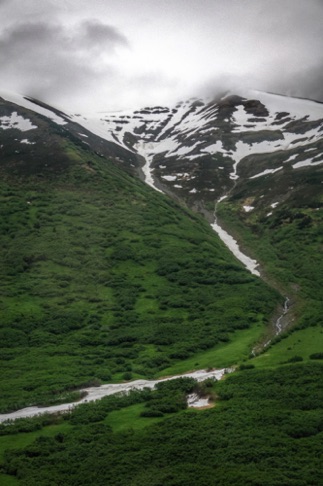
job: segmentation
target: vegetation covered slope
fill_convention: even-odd
[[[76,398],[76,389],[82,385],[185,370],[219,352],[222,356],[229,345],[242,344],[241,333],[257,328],[258,336],[280,297],[258,279],[245,272],[200,218],[121,172],[107,160],[96,155],[72,135],[35,115],[28,115],[43,128],[38,139],[47,144],[22,148],[14,142],[19,130],[0,132],[2,145],[12,143],[1,155],[2,241],[1,322],[2,410],[9,410],[33,403],[51,403]],[[185,486],[189,484],[234,486],[265,485],[320,486],[322,482],[322,332],[319,328],[321,276],[319,258],[321,247],[319,192],[302,183],[314,177],[313,173],[303,178],[300,172],[299,191],[293,199],[276,184],[271,184],[270,193],[256,181],[237,184],[229,199],[219,207],[219,215],[267,267],[267,277],[292,298],[294,316],[304,328],[275,344],[265,353],[243,364],[240,371],[215,384],[211,394],[216,401],[215,409],[187,412],[185,395],[197,386],[189,380],[164,383],[157,391],[136,392],[128,396],[108,397],[96,403],[82,405],[67,415],[22,419],[0,428],[0,481],[7,485],[78,485],[87,484]],[[255,205],[253,212],[245,213],[243,205]],[[267,216],[274,195],[278,203]]]
[[[323,199],[321,186],[322,167],[305,167],[296,171],[264,177],[259,180],[241,179],[233,190],[230,198],[222,202],[218,209],[219,217],[244,245],[252,249],[253,255],[263,264],[266,277],[288,295],[294,307],[294,320],[300,327],[322,325],[323,306],[323,262],[322,258],[323,240]],[[254,208],[247,213],[243,207],[248,204]],[[275,201],[270,206],[269,201]]]
[[[183,395],[195,385],[188,381],[163,383],[157,392],[146,391],[126,397],[109,397],[97,403],[81,406],[63,419],[56,419],[56,423],[35,432],[7,436],[8,440],[15,440],[17,450],[6,452],[3,462],[4,481],[25,486],[39,485],[86,485],[90,484],[120,486],[127,484],[134,486],[204,486],[208,485],[233,486],[288,486],[322,486],[323,399],[321,383],[322,363],[313,362],[309,364],[294,364],[271,370],[245,370],[215,384],[217,403],[215,408],[202,411],[184,411]],[[32,420],[1,428],[1,434],[14,434],[21,430],[32,430]],[[168,418],[156,418],[158,409],[168,414]],[[155,410],[155,419],[146,412]],[[29,435],[31,440],[38,438],[27,446]],[[38,418],[38,429],[43,426]]]
[[[235,259],[201,219],[121,171],[106,159],[98,156],[66,131],[40,116],[30,112],[28,116],[39,129],[23,134],[35,143],[30,145],[17,142],[21,134],[17,127],[1,131],[2,154],[1,165],[1,267],[0,335],[2,376],[0,410],[7,411],[33,404],[54,403],[76,398],[75,390],[84,385],[142,376],[149,377],[177,361],[231,339],[233,331],[266,323],[277,303],[278,294],[268,288],[261,280],[250,275]]]

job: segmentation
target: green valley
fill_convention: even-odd
[[[1,363],[4,379],[1,384],[1,412],[8,411],[36,404],[53,404],[76,399],[79,388],[111,381],[153,376],[178,361],[232,340],[237,330],[246,329],[257,323],[264,328],[281,297],[258,278],[253,277],[239,264],[202,219],[183,207],[145,186],[90,150],[74,143],[73,139],[54,132],[48,139],[48,144],[54,146],[55,154],[38,173],[36,167],[44,149],[24,154],[23,164],[17,166],[9,153],[2,167],[1,200],[1,243],[2,249],[1,274]]]
[[[319,129],[321,121],[291,120],[286,113],[272,114],[261,102],[232,95],[218,102],[187,101],[172,109],[149,108],[133,113],[134,130],[129,131],[129,114],[100,118],[106,137],[101,140],[87,118],[71,117],[55,111],[62,125],[38,112],[0,102],[9,129],[0,130],[1,159],[0,206],[1,279],[0,284],[0,415],[35,405],[71,404],[70,410],[0,423],[0,483],[6,485],[39,486],[125,486],[322,486],[323,398],[322,394],[323,350],[322,305],[322,208]],[[260,265],[261,278],[251,274],[210,228],[215,204],[218,221]],[[71,407],[87,394],[83,389],[109,383],[130,385],[127,391]],[[185,372],[227,368],[221,380],[211,378],[199,383]],[[157,379],[179,375],[184,377],[158,383],[154,389],[130,390],[132,380]],[[34,127],[22,135],[10,117],[15,109]],[[197,410],[188,406],[188,394],[210,401]],[[314,164],[307,162],[307,150],[313,150]],[[271,129],[260,129],[265,121]]]

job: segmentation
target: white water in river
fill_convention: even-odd
[[[275,334],[276,336],[280,334],[281,333],[283,329],[282,324],[282,320],[288,311],[289,310],[290,300],[287,296],[284,303],[284,305],[283,312],[279,318],[277,320],[275,324]]]
[[[275,323],[275,336],[278,336],[283,330],[283,326],[282,321],[285,315],[288,313],[290,304],[290,300],[287,296],[285,299],[283,310],[283,313],[279,316]],[[268,346],[271,343],[272,339],[270,339],[264,344],[264,348]]]
[[[119,393],[128,393],[133,390],[142,390],[145,388],[153,388],[160,382],[172,380],[183,377],[190,377],[196,379],[198,382],[206,380],[208,378],[214,378],[218,380],[222,378],[224,374],[234,371],[232,368],[208,371],[206,370],[199,370],[194,372],[181,375],[177,375],[157,380],[136,380],[131,382],[115,384],[106,384],[99,387],[93,387],[80,390],[80,392],[86,392],[87,394],[84,398],[77,402],[71,403],[67,403],[54,406],[42,407],[29,407],[10,413],[0,414],[0,423],[9,420],[14,420],[20,418],[32,417],[46,413],[56,413],[68,411],[81,404],[101,399],[103,397]]]

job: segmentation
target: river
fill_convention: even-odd
[[[233,368],[222,368],[224,369],[210,370],[200,370],[188,373],[166,377],[158,380],[137,380],[125,383],[111,384],[105,384],[98,387],[92,387],[79,390],[81,392],[85,392],[86,396],[77,402],[70,403],[66,403],[58,405],[45,407],[37,407],[37,406],[25,408],[14,412],[4,414],[0,414],[0,423],[1,423],[7,420],[14,420],[21,418],[33,417],[39,415],[47,413],[59,413],[68,411],[81,404],[95,401],[107,396],[119,393],[128,393],[133,390],[142,390],[145,388],[153,389],[158,383],[184,377],[190,377],[195,379],[199,382],[203,381],[209,378],[214,378],[218,380],[222,378],[224,374],[232,372]]]

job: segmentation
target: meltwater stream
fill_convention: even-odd
[[[290,303],[290,299],[286,296],[285,300],[282,313],[278,318],[275,323],[274,330],[274,337],[278,336],[284,329],[283,324],[283,319],[288,312],[289,311]],[[265,348],[271,343],[272,339],[270,339],[262,346]]]
[[[51,414],[65,412],[71,410],[77,406],[84,403],[95,401],[107,396],[119,393],[128,393],[133,390],[142,390],[145,388],[154,388],[158,383],[184,377],[190,377],[196,379],[198,382],[203,381],[209,378],[214,378],[218,380],[222,378],[224,374],[232,372],[232,368],[221,369],[208,371],[209,370],[200,370],[185,374],[172,376],[157,380],[136,380],[131,382],[115,384],[107,384],[97,387],[92,387],[79,390],[81,392],[86,392],[86,396],[77,402],[71,403],[66,403],[54,406],[42,407],[37,407],[37,406],[25,408],[11,413],[0,414],[0,423],[9,420],[15,420],[19,418],[23,418],[32,417],[47,413]]]

